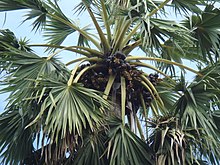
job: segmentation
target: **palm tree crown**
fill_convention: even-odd
[[[220,138],[219,123],[220,119],[219,102],[220,93],[219,88],[220,74],[219,76],[220,11],[217,7],[217,1],[191,0],[166,0],[162,1],[126,0],[83,0],[74,9],[76,13],[88,12],[92,25],[81,28],[73,20],[66,16],[59,6],[62,1],[54,0],[0,0],[0,11],[24,10],[27,12],[24,21],[32,20],[33,30],[40,31],[47,43],[31,44],[25,39],[18,40],[13,32],[8,29],[0,29],[0,65],[2,77],[1,82],[4,87],[0,93],[10,93],[6,107],[0,117],[0,155],[3,164],[55,164],[136,165],[147,164],[151,165],[198,164],[220,164]],[[80,55],[65,63],[56,56],[67,51]],[[66,38],[75,32],[79,33],[76,44],[67,46],[62,45]],[[33,51],[34,47],[46,48],[45,57],[40,56]],[[171,19],[171,11],[182,19],[179,23]],[[193,80],[187,80],[185,75],[191,71],[195,76]],[[187,66],[185,61],[192,61],[196,67]],[[134,53],[140,54],[136,57]]]

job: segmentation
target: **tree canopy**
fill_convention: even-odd
[[[189,165],[220,164],[220,112],[219,108],[220,86],[220,64],[219,60],[220,30],[220,12],[218,0],[166,0],[162,1],[146,0],[81,0],[79,4],[73,8],[74,17],[65,15],[60,6],[63,0],[0,0],[0,12],[8,12],[16,10],[25,10],[23,22],[30,21],[34,31],[39,31],[41,36],[45,39],[44,43],[31,43],[27,40],[28,36],[20,39],[9,29],[0,29],[0,61],[2,93],[9,93],[4,111],[0,116],[0,157],[3,164],[32,164],[123,165],[140,165],[144,164],[155,165]],[[82,27],[74,20],[81,17],[81,13],[88,13],[88,26]],[[57,57],[61,52],[65,54],[67,52],[75,56],[65,64],[62,59]],[[74,43],[67,46],[62,43],[71,35],[78,32],[78,37],[73,37]],[[40,56],[34,50],[35,46],[45,50],[44,56]],[[188,72],[195,75],[193,79],[187,79]],[[189,65],[189,62],[193,63],[193,67]]]

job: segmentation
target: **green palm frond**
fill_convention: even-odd
[[[88,89],[80,85],[76,84],[72,86],[68,86],[67,83],[56,83],[54,80],[50,82],[42,82],[50,87],[46,87],[51,89],[49,95],[45,100],[42,106],[41,112],[40,112],[38,117],[32,123],[40,119],[43,114],[47,114],[46,117],[46,123],[49,134],[53,137],[54,136],[56,140],[61,130],[62,134],[61,137],[65,137],[67,130],[71,133],[76,134],[82,136],[82,130],[88,127],[92,131],[96,130],[95,129],[94,125],[99,126],[103,123],[102,117],[102,111],[104,112],[109,105],[107,101],[103,100],[94,90]],[[62,126],[58,123],[63,123]],[[55,131],[57,133],[54,135]]]
[[[55,59],[46,60],[48,58],[42,58],[32,53],[27,53],[11,47],[10,52],[2,54],[2,62],[7,62],[10,67],[15,68],[9,73],[10,80],[2,83],[7,86],[10,82],[11,85],[1,90],[1,92],[12,92],[8,101],[8,106],[16,105],[21,105],[23,108],[30,109],[34,104],[38,107],[42,107],[42,109],[37,108],[34,112],[35,119],[33,123],[40,123],[36,120],[41,116],[43,112],[48,113],[47,109],[54,110],[45,119],[48,126],[46,128],[46,134],[50,135],[51,141],[56,141],[62,132],[62,137],[66,137],[66,132],[73,132],[82,135],[82,129],[89,128],[94,131],[104,122],[102,119],[102,111],[106,110],[109,106],[107,102],[100,97],[94,90],[89,89],[76,85],[73,87],[68,87],[67,82],[69,74],[68,70],[64,68],[62,64],[57,63]],[[54,78],[54,81],[42,82],[42,78],[44,79],[50,76]],[[61,132],[59,132],[60,128],[59,124],[62,121],[67,123],[63,125]],[[60,113],[68,112],[63,118],[60,118]],[[58,115],[59,120],[55,120],[54,116]],[[69,109],[64,110],[68,103],[69,105]],[[32,119],[27,120],[29,126]],[[55,80],[57,80],[61,82],[55,84]],[[54,130],[58,132],[54,135]],[[74,107],[75,105],[75,111],[72,111]],[[69,123],[75,123],[73,126]],[[104,105],[103,109],[99,109]],[[23,127],[27,127],[26,123]],[[95,124],[97,128],[93,126]]]
[[[14,47],[15,48],[19,48],[19,44],[17,39],[13,32],[12,32],[8,29],[3,29],[5,30],[0,30],[0,42],[3,43],[7,43],[9,45]],[[0,47],[0,51],[3,51],[7,49],[3,46],[3,45]]]
[[[104,155],[106,148],[106,144],[108,137],[107,139],[106,133],[105,131],[101,131],[97,133],[92,133],[91,131],[87,137],[83,140],[83,145],[80,149],[76,154],[76,157],[73,162],[74,165],[81,164],[89,165],[90,164],[102,165],[109,164],[109,160],[107,158],[105,153]]]
[[[9,68],[8,76],[3,84],[8,86],[1,90],[1,92],[11,92],[8,102],[8,107],[15,105],[19,105],[23,108],[30,109],[35,104],[38,108],[34,110],[34,114],[28,113],[36,118],[33,123],[37,123],[36,126],[40,123],[37,119],[43,114],[48,112],[49,108],[51,114],[44,118],[47,125],[45,128],[45,134],[50,135],[51,144],[60,136],[65,137],[67,133],[66,132],[82,135],[82,130],[87,128],[93,131],[103,124],[104,121],[101,112],[109,108],[109,104],[98,95],[96,91],[82,87],[76,84],[73,86],[68,86],[67,82],[70,74],[64,66],[53,58],[42,58],[32,53],[22,51],[12,47],[4,43],[4,48],[8,51],[1,52],[1,62],[7,64],[6,68]],[[62,120],[64,123],[60,133],[60,128],[59,124]],[[53,81],[42,81],[42,79],[47,79],[49,76]],[[60,118],[64,112],[67,112],[64,118]],[[28,119],[26,122],[30,125],[32,119]],[[56,115],[58,115],[59,120],[54,120]],[[64,110],[68,103],[69,109]],[[23,127],[29,128],[26,123]],[[57,131],[55,135],[53,130]],[[72,127],[71,123],[75,123]],[[40,106],[43,109],[39,109]],[[9,158],[13,160],[15,158]],[[62,113],[60,117],[60,113]]]
[[[183,59],[190,60],[197,63],[205,63],[205,60],[201,55],[202,52],[200,51],[195,47],[194,48],[193,42],[188,43],[179,41],[177,40],[170,39],[166,41],[165,41],[163,45],[162,44],[161,56],[165,59],[173,60],[174,61],[179,63],[183,63]]]
[[[30,9],[42,10],[42,11],[44,10],[42,6],[43,2],[42,4],[42,1],[38,0],[24,0],[26,1],[14,0],[10,1],[10,2],[6,0],[2,0],[0,4],[0,6],[1,10],[0,11],[7,11],[14,10],[25,9],[32,8]]]
[[[34,29],[38,30],[41,27],[45,25],[47,10],[45,7],[45,3],[39,0],[29,0],[23,1],[13,0],[9,2],[10,1],[4,0],[0,2],[0,11],[21,10],[19,9],[28,9],[32,10],[26,15],[25,14],[26,19],[24,21],[30,20],[31,19],[35,19],[33,23],[33,29]]]
[[[180,115],[183,122],[187,122],[191,123],[190,125],[194,128],[200,127],[204,128],[209,127],[209,129],[204,129],[204,131],[208,131],[211,130],[211,132],[206,132],[212,135],[215,131],[212,129],[216,127],[212,121],[213,120],[209,120],[210,116],[209,115],[209,111],[211,111],[209,102],[214,96],[215,98],[214,91],[216,91],[212,89],[208,89],[210,88],[205,86],[208,84],[204,84],[200,83],[201,84],[193,84],[189,87],[185,89],[184,94],[179,100],[176,105],[177,111],[179,111],[179,115]],[[183,127],[187,125],[188,125],[188,123],[184,123]],[[208,98],[209,99],[204,99],[204,95]],[[212,93],[208,92],[212,90]],[[193,114],[195,115],[190,115]]]
[[[29,44],[29,38],[28,40],[25,36],[25,38],[23,38],[18,41],[19,45],[19,49],[26,52],[33,52],[33,51],[28,44]]]
[[[90,7],[94,5],[95,4],[94,0],[81,0],[83,1],[79,3],[74,9],[77,14],[77,11],[79,15],[80,14],[85,11],[86,11],[86,8],[85,4]]]
[[[179,25],[174,21],[165,20],[153,18],[151,18],[149,24],[147,20],[143,20],[142,23],[142,31],[141,35],[143,42],[143,47],[148,46],[156,49],[159,50],[162,44],[168,39],[175,40],[187,43],[187,44],[192,43],[192,40],[194,40],[190,35],[190,31],[184,27]]]
[[[59,155],[58,158],[68,149],[69,149],[73,152],[69,153],[73,156],[76,148],[71,144],[75,142],[74,139],[78,137],[79,139],[83,139],[83,132],[86,130],[90,131],[94,134],[98,129],[98,128],[105,124],[104,114],[106,114],[109,107],[109,103],[105,100],[95,91],[91,89],[86,88],[78,84],[74,84],[70,86],[66,83],[58,82],[49,79],[48,81],[43,81],[41,82],[49,91],[49,92],[45,99],[41,101],[39,100],[42,104],[39,113],[33,121],[28,124],[27,128],[37,125],[39,122],[43,121],[43,135],[47,136],[47,140],[49,143],[48,151],[46,148],[44,152],[48,152],[48,155],[52,156],[55,154]],[[55,145],[57,149],[56,152],[51,152],[51,146]],[[72,143],[67,143],[69,135],[73,137],[73,141],[69,141]]]
[[[172,3],[171,3],[173,6],[176,13],[179,12],[177,13],[181,13],[183,11],[185,13],[191,12],[200,13],[201,11],[202,10],[198,7],[205,4],[203,0],[183,0],[185,1],[177,0],[172,0]]]
[[[178,99],[179,99],[180,95],[178,92],[178,90],[176,90],[176,86],[178,86],[178,82],[174,82],[167,78],[165,78],[160,82],[159,82],[156,88],[157,89],[160,96],[164,103],[166,110],[167,108],[167,113],[172,113],[172,108]]]
[[[25,15],[26,19],[22,22],[24,23],[26,21],[36,18],[32,24],[33,26],[32,30],[36,30],[44,28],[46,20],[46,12],[47,12],[46,9],[42,9],[46,11],[40,11],[35,9],[32,9],[29,13]]]
[[[57,45],[61,45],[66,38],[68,36],[74,32],[76,31],[67,25],[56,20],[48,20],[47,24],[45,28],[45,33],[44,35],[48,41],[48,44]]]
[[[23,3],[16,1],[18,0],[13,0],[9,3],[10,2],[6,0],[2,0],[0,3],[0,11],[6,11],[15,10],[24,9],[25,8],[24,4],[21,4]]]
[[[74,163],[76,164],[78,163],[89,164],[93,163],[101,165],[108,164],[150,164],[148,165],[154,164],[153,156],[150,152],[152,151],[147,144],[136,136],[133,132],[131,132],[127,125],[124,127],[119,119],[115,118],[111,118],[107,120],[110,122],[110,128],[103,131],[98,134],[92,134],[86,139],[82,149],[80,150]],[[86,154],[82,154],[82,153],[86,151]]]
[[[16,49],[6,44],[4,46],[7,51],[4,51],[0,53],[1,54],[1,58],[0,60],[2,64],[3,64],[6,71],[8,72],[9,76],[16,77],[17,79],[24,80],[29,79],[35,80],[41,76],[47,75],[57,69],[58,70],[56,74],[61,73],[60,75],[63,76],[66,74],[64,72],[68,73],[68,69],[64,68],[64,66],[60,62],[56,62],[56,60],[52,58],[53,59],[47,59],[47,57],[40,57],[37,55],[33,53],[29,52],[25,52],[21,50]]]
[[[196,131],[197,133],[193,139],[201,139],[201,145],[199,150],[203,150],[207,151],[201,154],[209,160],[211,161],[211,158],[215,159],[219,159],[219,148],[218,134],[217,127],[211,115],[214,107],[218,107],[219,98],[218,93],[219,90],[215,88],[211,85],[209,81],[210,76],[209,78],[204,78],[203,80],[196,83],[195,82],[190,85],[185,90],[182,97],[180,97],[179,101],[175,104],[177,115],[179,116],[181,124],[183,129],[191,129]],[[198,153],[197,152],[197,148],[193,149],[194,154]],[[213,150],[209,152],[206,148],[213,148]]]
[[[171,116],[163,116],[161,117],[157,117],[156,119],[152,119],[148,121],[153,130],[152,129],[152,133],[149,138],[149,142],[152,149],[155,151],[157,164],[162,164],[160,165],[169,164],[185,164],[185,152],[187,143],[184,132],[179,128],[178,127],[177,122],[175,118]]]
[[[174,39],[170,39],[166,41],[165,41],[161,48],[161,51],[160,56],[164,59],[165,59],[179,63],[183,64],[188,60],[192,61],[200,65],[205,62],[198,52],[198,50],[192,45],[193,43],[182,42]],[[176,70],[174,66],[169,64],[157,63],[157,65],[160,69],[166,73],[168,73],[172,76],[175,76],[176,74]]]
[[[34,143],[34,136],[32,130],[31,132],[31,128],[25,129],[25,125],[27,125],[30,120],[30,117],[26,110],[26,112],[25,112],[17,106],[17,107],[10,106],[5,112],[0,115],[0,140],[0,150],[1,156],[0,154],[1,162],[4,164],[17,164],[22,163],[21,160],[23,160],[29,155],[31,155],[34,150],[33,141]]]
[[[198,40],[195,42],[195,46],[196,44],[198,50],[201,49],[203,57],[204,60],[212,62],[216,61],[219,57],[219,49],[218,51],[219,43],[219,33],[217,29],[219,28],[219,21],[218,23],[219,15],[220,11],[217,9],[212,5],[208,5],[201,14],[202,15],[194,15],[190,18],[186,18],[188,19],[182,22],[188,28],[192,30],[194,34],[193,33],[194,37]]]
[[[8,49],[3,45],[5,44],[7,44],[13,47],[26,52],[31,52],[32,50],[28,45],[29,41],[26,37],[19,40],[16,37],[13,32],[12,32],[8,29],[2,29],[4,30],[0,30],[0,42],[2,45],[0,48],[0,51],[5,51]]]
[[[129,126],[123,126],[120,121],[117,120],[119,119],[113,120],[112,118],[111,124],[112,122],[111,127],[109,131],[109,140],[108,144],[107,157],[108,157],[110,161],[109,165],[129,164],[129,165],[136,164],[154,164],[154,159],[151,150],[148,145],[132,132],[128,127]]]
[[[72,24],[74,24],[75,23],[68,18],[67,18],[60,8],[56,2],[55,5],[52,1],[48,0],[48,4],[47,7],[50,12],[50,16],[47,20],[47,22],[45,26],[45,33],[44,35],[48,41],[49,44],[56,45],[61,45],[62,43],[66,38],[68,36],[74,32],[77,31],[70,26]],[[55,15],[56,17],[51,16],[51,15]]]
[[[77,31],[81,34],[88,40],[92,41],[97,47],[100,47],[96,40],[89,35],[85,34],[87,33],[82,29],[81,29],[70,20],[66,17],[56,2],[57,1],[53,2],[50,0],[48,0],[45,2],[39,0],[36,0],[32,1],[13,1],[13,3],[6,1],[0,3],[1,11],[19,10],[22,9],[30,9],[29,13],[25,15],[26,19],[22,22],[32,19],[36,18],[35,19],[32,25],[33,25],[33,29],[39,30],[40,27],[42,29],[41,30],[45,31],[45,36],[50,44],[55,44],[60,45],[66,38],[68,36],[74,32]],[[18,3],[17,4],[16,8],[13,4],[14,3]]]
[[[81,34],[79,34],[77,45],[80,46],[86,47],[90,47],[89,42],[90,41]],[[85,27],[81,29],[88,32],[86,33],[88,33],[89,29],[90,30],[92,29],[88,26]]]

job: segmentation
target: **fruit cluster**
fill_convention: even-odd
[[[122,53],[120,52],[116,52],[116,53],[109,56],[107,56],[106,61],[105,61],[107,65],[109,73],[110,74],[121,73],[126,70],[130,70],[131,68],[130,64],[125,61],[126,56]]]
[[[120,77],[122,76],[125,78],[127,86],[126,90],[127,96],[127,100],[131,102],[132,104],[132,108],[136,113],[141,104],[140,93],[142,93],[144,101],[145,101],[146,107],[149,107],[151,102],[153,99],[153,97],[149,91],[141,85],[141,80],[140,75],[144,74],[143,73],[140,69],[139,71],[136,66],[133,66],[126,62],[126,57],[123,53],[119,52],[114,53],[116,54],[108,54],[103,62],[100,63],[100,67],[98,68],[94,68],[89,70],[81,77],[80,82],[84,84],[84,86],[90,88],[95,89],[100,91],[104,91],[106,87],[108,81],[109,75],[113,74],[117,74],[116,75],[115,83],[120,83]],[[149,74],[149,75],[145,77],[155,86],[157,85],[158,79],[158,74]],[[78,70],[82,70],[85,67],[91,65],[89,64],[84,64],[80,66],[82,67]],[[117,91],[118,98],[120,98],[120,90]]]
[[[102,70],[92,69],[88,71],[81,77],[80,82],[84,84],[85,87],[95,89],[103,92],[104,91],[107,84],[109,75],[108,76],[107,68],[103,67]],[[89,64],[84,64],[83,66],[82,64],[79,70],[81,70],[87,66],[91,65]]]
[[[141,104],[140,93],[142,93],[143,97],[146,107],[149,107],[151,102],[153,99],[153,97],[149,91],[141,85],[139,79],[135,78],[133,81],[129,81],[128,85],[127,86],[127,90],[128,100],[131,102],[133,107],[131,108],[136,112],[139,108],[139,107]],[[159,75],[157,74],[151,74],[147,76],[147,77],[151,83],[155,86],[157,85]]]
[[[158,82],[158,79],[159,75],[157,74],[150,74],[148,77],[148,78],[153,85],[156,86]]]

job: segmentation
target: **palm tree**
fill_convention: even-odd
[[[80,28],[76,23],[63,13],[57,0],[0,0],[0,11],[24,10],[28,12],[24,21],[33,20],[33,30],[40,30],[48,43],[36,44],[30,44],[25,38],[18,40],[13,32],[8,29],[1,29],[0,34],[0,60],[2,93],[10,93],[6,107],[0,117],[0,156],[3,164],[57,164],[132,165],[147,164],[151,165],[198,164],[220,164],[220,113],[219,109],[220,85],[219,41],[220,12],[214,0],[207,1],[201,0],[166,0],[162,1],[126,0],[83,0],[74,10],[79,13],[87,12],[91,20],[93,26]],[[76,45],[65,46],[62,44],[66,38],[74,32],[80,33]],[[66,64],[56,57],[61,52],[67,52],[79,54]],[[33,51],[34,47],[46,48],[45,57],[41,57]],[[169,12],[175,13],[182,21],[176,22],[170,18]],[[187,80],[187,75],[190,71],[195,74],[194,80]],[[188,60],[194,63],[195,67],[186,66]],[[136,52],[139,56],[133,56]]]

